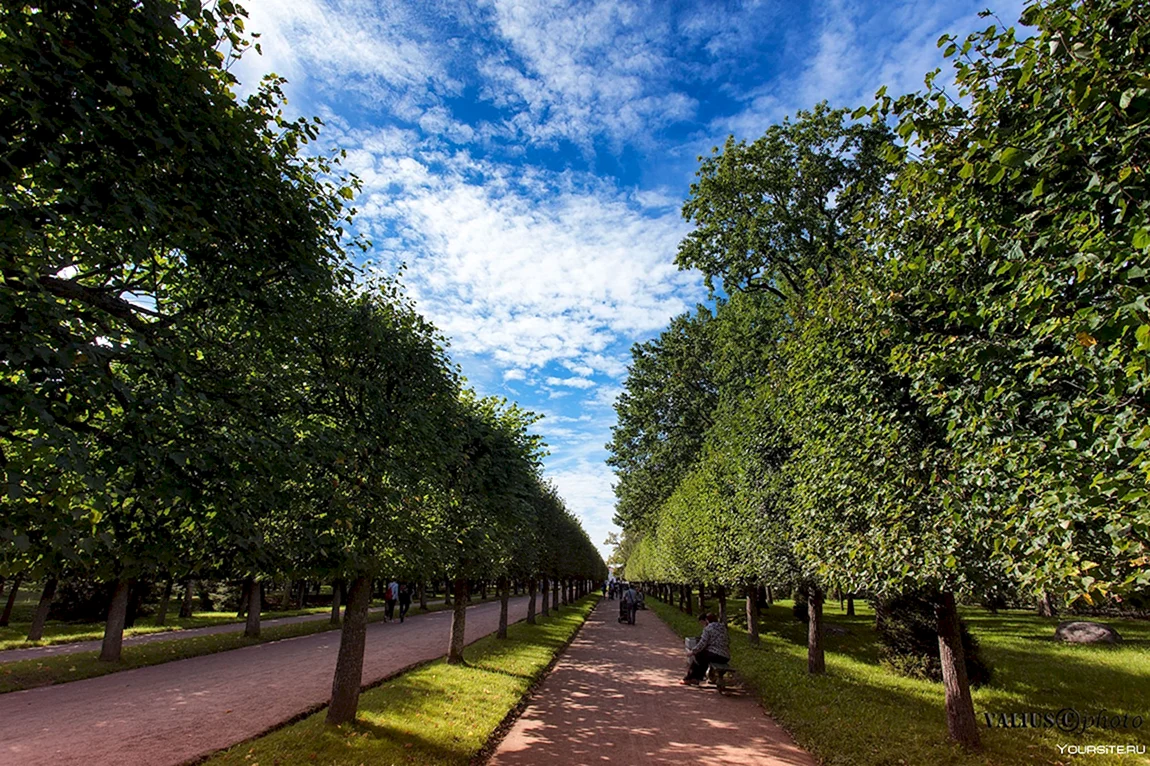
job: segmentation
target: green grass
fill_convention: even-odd
[[[827,603],[826,620],[850,628],[849,636],[826,635],[827,675],[812,678],[806,671],[806,626],[792,619],[790,601],[777,602],[760,620],[762,643],[757,649],[746,641],[742,601],[729,601],[733,659],[740,678],[758,694],[767,710],[808,750],[825,764],[860,766],[943,766],[1067,764],[1085,760],[1092,764],[1150,763],[1143,755],[1061,755],[1057,745],[1150,745],[1150,622],[1104,619],[1119,630],[1125,640],[1117,647],[1057,644],[1052,638],[1057,619],[1043,619],[1026,612],[1008,611],[993,617],[980,610],[966,610],[963,615],[995,670],[992,683],[972,693],[984,750],[968,754],[947,740],[942,685],[900,676],[879,665],[873,613],[860,601],[856,617],[846,617],[836,604]],[[987,728],[983,713],[1043,711],[1053,713],[1070,706],[1088,715],[1102,710],[1146,717],[1141,728],[1068,734],[1056,730]],[[681,635],[698,635],[698,622],[671,606],[649,598],[650,607]]]
[[[29,604],[13,608],[13,620],[8,627],[0,628],[0,651],[103,639],[104,623],[90,622],[74,623],[51,620],[45,624],[43,640],[32,642],[26,640],[35,605]],[[176,631],[238,622],[242,623],[242,618],[237,619],[234,612],[195,612],[191,618],[180,618],[170,614],[164,626],[156,625],[151,618],[141,618],[136,625],[125,630],[125,637],[162,632]],[[316,607],[299,610],[263,612],[263,620],[302,615],[329,612],[330,607]]]
[[[232,633],[187,637],[124,647],[121,661],[116,664],[98,661],[98,650],[0,664],[0,693],[4,693],[95,677],[121,671],[230,650],[267,642],[322,632],[335,629],[326,619],[308,622],[262,628],[259,638],[245,638],[242,633],[242,626]],[[447,607],[441,601],[429,605],[427,612],[439,611]],[[382,620],[385,615],[380,611],[368,615],[371,622]],[[224,622],[235,622],[234,613],[220,615]],[[422,613],[416,605],[408,616],[415,617]],[[299,612],[330,611],[327,607]],[[476,597],[472,605],[485,601]],[[102,638],[102,630],[94,638]]]
[[[515,707],[581,625],[598,598],[591,595],[532,626],[520,623],[510,626],[508,641],[488,636],[471,645],[466,652],[467,666],[448,666],[442,659],[414,669],[360,695],[358,719],[353,723],[331,728],[325,724],[323,711],[257,739],[222,752],[206,762],[209,766],[300,764],[346,765],[367,764],[466,764],[481,751],[509,712]]]

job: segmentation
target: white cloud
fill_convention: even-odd
[[[526,380],[526,373],[522,370],[513,368],[505,371],[502,376],[504,381],[521,380]]]
[[[411,112],[422,99],[410,97],[432,91],[457,92],[461,86],[448,72],[424,22],[406,3],[357,0],[246,0],[243,4],[249,13],[248,27],[259,34],[263,57],[246,56],[241,65],[241,79],[248,81],[265,72],[274,72],[294,82],[327,91],[354,89],[367,99]]]
[[[746,108],[732,115],[713,118],[712,130],[753,140],[784,116],[826,100],[833,106],[850,108],[870,103],[875,92],[885,84],[892,95],[922,90],[924,75],[936,67],[948,68],[936,44],[942,33],[966,34],[983,28],[993,22],[977,17],[985,2],[925,3],[913,0],[864,5],[856,0],[832,0],[821,7],[818,14],[819,32],[812,38],[816,43],[810,51],[796,50],[795,65],[790,72],[783,72],[761,87],[741,94]],[[1025,0],[1007,0],[996,4],[1002,18],[1009,23],[1018,18]]]
[[[563,378],[555,377],[549,377],[545,380],[548,386],[563,386],[581,389],[592,388],[596,386],[595,382],[586,378],[576,377]]]
[[[547,143],[563,137],[587,148],[595,135],[604,134],[617,143],[639,140],[654,128],[694,116],[697,105],[694,99],[668,86],[667,77],[676,65],[670,50],[673,39],[663,8],[645,3],[622,3],[611,0],[491,0],[485,4],[491,9],[495,31],[507,42],[510,51],[497,51],[479,66],[487,82],[484,94],[499,106],[516,111],[508,125],[530,141]]]
[[[614,476],[601,457],[589,456],[572,459],[555,468],[548,468],[546,475],[553,480],[569,507],[581,521],[591,540],[606,559],[610,551],[602,544],[611,531],[618,531],[613,522],[615,498],[613,492]]]
[[[390,145],[369,133],[351,131],[342,138],[364,183],[359,222],[375,242],[378,257],[388,264],[408,263],[405,280],[423,312],[453,340],[453,347],[466,354],[489,355],[500,365],[529,373],[556,361],[584,379],[598,371],[617,378],[625,369],[617,344],[658,330],[704,294],[697,275],[677,270],[673,256],[686,227],[676,214],[653,215],[629,201],[626,194],[589,176],[527,169],[474,159],[466,152],[444,153],[429,150],[406,157],[366,148]]]

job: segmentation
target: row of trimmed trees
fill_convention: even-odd
[[[140,577],[244,579],[251,634],[258,633],[262,583],[275,576],[342,581],[348,593],[329,721],[349,720],[357,705],[371,582],[380,576],[448,577],[457,589],[450,658],[461,662],[467,581],[481,576],[582,582],[603,576],[604,565],[582,529],[540,474],[543,445],[529,430],[534,417],[515,406],[471,394],[446,356],[445,342],[392,281],[356,272],[346,253],[367,244],[349,235],[356,181],[336,178],[332,161],[302,151],[317,136],[318,122],[284,118],[279,79],[266,79],[255,94],[238,101],[230,65],[244,51],[243,12],[228,3],[118,0],[7,6],[0,13],[0,186],[4,199],[0,268],[0,577],[40,580],[46,584],[31,638],[42,628],[59,576],[75,572],[108,583],[111,596],[101,659],[119,660],[130,585]]]
[[[628,579],[754,587],[761,582],[805,590],[811,615],[810,670],[822,672],[819,611],[826,591],[924,594],[934,602],[951,738],[973,749],[979,740],[964,664],[956,602],[1010,587],[1044,600],[1116,600],[1150,585],[1150,304],[1150,155],[1150,89],[1145,85],[1149,20],[1136,2],[1055,0],[1028,4],[1022,19],[1033,35],[993,26],[963,41],[943,38],[957,93],[945,93],[932,73],[923,92],[892,99],[881,90],[875,104],[850,114],[821,105],[772,127],[753,143],[730,139],[703,162],[682,212],[697,225],[679,247],[679,266],[698,269],[718,296],[717,307],[676,318],[660,338],[636,347],[611,446]]]

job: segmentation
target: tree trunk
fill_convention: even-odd
[[[719,605],[718,617],[721,624],[726,625],[727,623],[726,600],[727,595],[725,586],[719,585],[716,589],[716,594]]]
[[[335,726],[355,719],[362,678],[368,611],[372,594],[372,580],[364,575],[359,575],[351,584],[344,616],[337,662],[333,680],[331,701],[326,716],[326,722]]]
[[[340,616],[340,605],[343,583],[342,579],[336,579],[333,583],[332,589],[333,593],[332,598],[332,604],[330,616],[330,624],[335,625],[339,625],[341,621]]]
[[[497,639],[507,639],[508,635],[508,612],[509,590],[508,580],[505,576],[498,579],[498,586],[500,601],[500,612],[498,629],[497,634]]]
[[[22,580],[22,576],[18,576],[13,580],[3,612],[0,616],[0,627],[8,627],[11,615],[18,592]]]
[[[535,578],[528,579],[527,586],[529,599],[526,623],[532,625],[536,624],[535,616],[536,614],[536,582]]]
[[[468,592],[468,582],[466,578],[456,577],[454,585],[454,601],[449,643],[448,664],[465,664],[463,652],[465,643],[466,603]]]
[[[287,611],[291,610],[292,591],[293,582],[289,576],[284,582],[283,589],[280,596],[278,605],[280,611]]]
[[[194,600],[194,579],[188,578],[185,584],[183,598],[179,614],[179,618],[191,618],[193,614]]]
[[[452,588],[453,586],[451,580],[445,580],[445,595],[444,602],[445,606],[452,606]]]
[[[684,584],[681,589],[683,591],[684,599],[684,609],[687,615],[689,616],[693,615],[693,597],[691,591],[691,586],[688,584]]]
[[[101,652],[98,660],[105,662],[118,662],[121,658],[123,636],[132,581],[125,578],[121,578],[116,581],[107,615]]]
[[[967,749],[979,749],[980,741],[965,664],[964,652],[961,639],[960,624],[953,593],[945,592],[940,595],[937,610],[937,629],[939,637],[940,659],[945,690],[947,726],[950,737]]]
[[[541,616],[546,617],[549,615],[549,593],[550,593],[548,580],[546,576],[542,576],[541,579],[541,594],[542,598],[541,603]]]
[[[46,582],[28,634],[28,641],[37,641],[41,640],[51,604],[54,597],[58,582],[57,578],[51,576]]]
[[[824,596],[822,590],[813,584],[808,590],[808,673],[813,674],[823,674],[825,670],[825,659],[823,647],[823,627],[822,623],[823,603]]]
[[[853,594],[847,594],[846,600],[847,602],[847,607],[846,616],[855,616],[855,609],[854,598]]]
[[[552,584],[552,605],[555,610],[558,611],[560,607],[559,596],[559,578],[552,578],[551,582]]]
[[[245,637],[254,638],[260,635],[260,625],[262,601],[262,583],[254,578],[248,578],[247,587],[248,595],[247,618],[244,633]]]
[[[300,586],[299,599],[297,609],[301,610],[306,608],[306,602],[308,586],[306,579],[300,581]]]
[[[1044,591],[1039,594],[1037,609],[1037,615],[1044,617],[1056,617],[1057,611],[1054,602],[1049,592]]]
[[[765,586],[765,597],[768,608],[773,604],[773,591],[771,586]]]
[[[419,607],[420,611],[427,611],[428,609],[426,586],[422,581],[419,585],[418,595],[419,601]]]
[[[698,583],[698,601],[699,613],[705,614],[707,610],[705,590],[705,585],[702,583]]]
[[[173,579],[170,575],[166,581],[163,593],[161,597],[155,621],[156,626],[162,626],[166,624],[166,620],[174,584]]]
[[[745,596],[745,604],[749,641],[752,645],[760,643],[758,624],[758,594],[757,589],[752,585],[746,587]]]

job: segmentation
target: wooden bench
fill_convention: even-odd
[[[735,668],[727,663],[711,663],[708,668],[707,677],[718,689],[721,693],[726,690],[727,675],[735,673]]]

